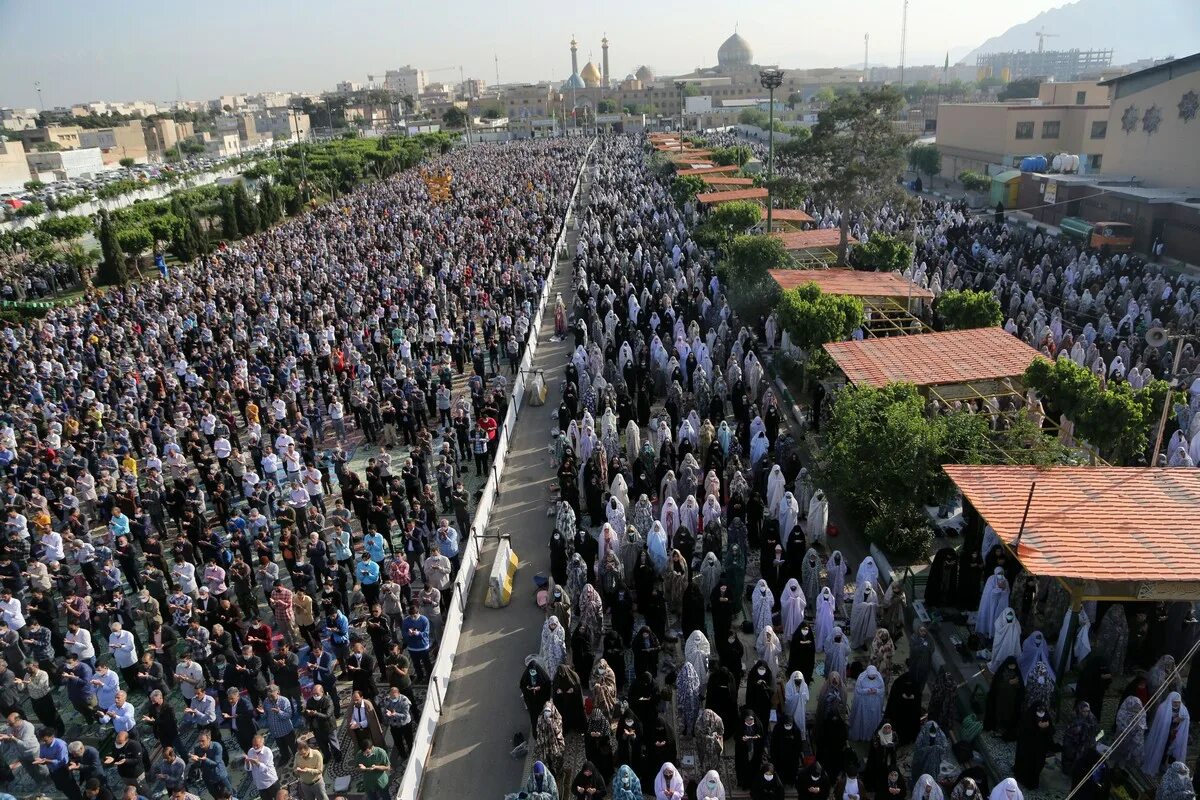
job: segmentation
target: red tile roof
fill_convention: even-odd
[[[901,276],[890,272],[867,272],[836,268],[832,269],[789,269],[771,270],[769,274],[783,290],[814,282],[824,293],[862,297],[876,297],[911,298],[933,300],[932,291],[916,286]]]
[[[732,177],[721,174],[702,174],[698,176],[707,184],[714,186],[739,186],[748,187],[753,186],[753,179],[749,178]]]
[[[764,187],[720,192],[713,192],[701,193],[696,196],[698,201],[703,204],[718,204],[726,202],[745,200],[765,200],[769,193]]]
[[[1032,574],[1091,581],[1200,581],[1200,539],[1191,529],[1196,510],[1200,507],[1200,470],[1163,468],[988,466],[946,465],[944,469],[975,508],[1006,544],[1011,545],[1017,536],[1031,483],[1037,484],[1017,553],[1018,558]]]
[[[727,165],[723,166],[714,166],[691,168],[684,168],[676,170],[676,175],[682,176],[687,175],[697,175],[727,173],[735,173],[739,171],[739,167],[735,165]]]
[[[814,222],[812,217],[802,210],[798,209],[774,209],[772,215],[775,221],[797,222],[801,223]]]
[[[787,250],[802,250],[814,248],[835,248],[839,246],[840,240],[840,231],[835,228],[798,231],[774,231],[771,235],[781,238]],[[858,244],[857,240],[852,236],[848,236],[848,244]]]
[[[881,387],[894,382],[906,382],[921,386],[949,385],[1021,376],[1038,355],[1037,351],[999,327],[831,343],[823,346],[853,384]]]

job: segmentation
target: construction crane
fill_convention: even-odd
[[[1044,51],[1044,38],[1054,38],[1060,36],[1059,34],[1045,33],[1044,27],[1035,32],[1035,34],[1039,41],[1039,45],[1038,52],[1040,53]]]

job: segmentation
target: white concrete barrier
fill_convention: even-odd
[[[537,350],[540,326],[561,257],[565,249],[567,232],[574,215],[573,208],[595,145],[594,138],[580,167],[555,247],[551,272],[546,276],[544,288],[528,335],[527,344],[513,388],[507,414],[499,434],[496,457],[479,501],[456,581],[453,586],[454,598],[446,615],[438,656],[433,666],[423,709],[416,726],[412,750],[395,796],[399,800],[414,800],[419,797],[456,654],[469,592],[482,548],[479,532],[486,530],[506,460],[510,434],[515,424],[523,400],[525,379]]]
[[[508,537],[502,537],[499,541],[495,558],[489,578],[489,585],[487,594],[485,598],[485,605],[492,608],[500,608],[508,605],[512,595],[514,578],[518,567],[519,561],[517,554],[513,551]]]

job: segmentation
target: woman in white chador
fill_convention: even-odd
[[[986,638],[992,637],[994,623],[1000,611],[1009,606],[1009,585],[1001,567],[996,567],[993,575],[988,578],[981,595],[975,626],[975,631]]]
[[[627,459],[631,461],[635,461],[640,454],[641,443],[640,428],[634,420],[630,420],[626,426],[625,435],[625,454]]]
[[[992,791],[988,800],[1024,800],[1023,795],[1015,778],[1009,777],[1001,781]]]
[[[716,522],[721,520],[723,512],[719,501],[714,493],[709,493],[705,500],[702,511],[702,520],[705,528]]]
[[[790,717],[803,736],[807,737],[807,706],[810,695],[808,685],[802,672],[794,671],[784,686],[784,696],[783,709],[785,717]]]
[[[690,634],[685,644],[684,653],[684,660],[693,666],[702,686],[707,683],[709,663],[711,656],[711,645],[703,632],[696,630]]]
[[[823,587],[817,597],[816,604],[814,636],[815,645],[818,651],[824,651],[824,646],[834,627],[834,599],[828,587]]]
[[[777,681],[780,667],[780,661],[783,651],[782,643],[771,625],[766,625],[762,630],[757,638],[756,645],[756,651],[760,659],[766,663],[771,672],[773,682]]]
[[[828,500],[822,489],[816,489],[809,500],[805,525],[809,541],[822,543],[826,542],[826,531],[828,526],[829,508]]]
[[[882,675],[874,665],[869,665],[855,682],[854,700],[850,715],[849,726],[849,738],[853,741],[868,742],[881,723],[884,714],[885,686]]]
[[[611,526],[612,530],[625,530],[626,526],[626,518],[625,507],[622,503],[619,498],[614,495],[609,498],[606,510],[607,526]],[[601,562],[603,558],[603,554],[601,554]]]
[[[1021,651],[1018,657],[1018,666],[1024,681],[1028,682],[1035,666],[1040,663],[1045,665],[1049,677],[1052,682],[1055,678],[1055,671],[1050,661],[1048,645],[1041,631],[1034,631],[1025,638]]]
[[[853,649],[860,649],[873,639],[877,628],[878,594],[873,583],[868,582],[860,585],[855,591],[850,619],[850,643]]]
[[[771,624],[774,601],[774,597],[765,579],[760,579],[755,586],[752,599],[752,618],[756,637],[764,628]]]
[[[994,623],[993,643],[991,649],[991,658],[988,663],[988,669],[995,675],[1001,665],[1008,657],[1016,657],[1021,653],[1020,623],[1013,609],[1005,608]]]
[[[1091,651],[1090,634],[1090,620],[1085,610],[1080,610],[1077,629],[1073,640],[1073,644],[1067,665],[1068,671],[1073,664],[1082,662]],[[1056,646],[1054,664],[1062,665],[1065,645],[1069,638],[1072,612],[1069,608],[1065,614],[1061,631]]]
[[[669,540],[672,541],[674,536],[680,525],[680,517],[677,503],[673,497],[667,497],[663,502],[660,517],[660,521],[667,534]]]
[[[866,556],[860,564],[856,574],[856,589],[861,589],[864,583],[869,583],[877,587],[879,584],[879,570],[877,565],[872,556]]]
[[[783,497],[786,490],[786,480],[781,469],[780,465],[776,464],[772,468],[767,481],[767,513],[772,517],[776,517],[779,504]]]
[[[835,550],[830,556],[826,564],[827,577],[830,588],[835,600],[835,610],[840,611],[844,601],[845,578],[850,569],[840,551]]]
[[[547,674],[554,675],[559,665],[564,663],[566,657],[565,630],[557,617],[552,615],[544,623],[542,632],[539,659],[546,670]]]
[[[619,472],[613,479],[610,485],[610,494],[619,501],[623,509],[627,512],[630,505],[630,499],[627,484],[623,475]],[[624,525],[616,529],[619,530],[624,530]]]
[[[944,793],[933,777],[928,774],[923,774],[917,781],[912,793],[910,800],[944,800]],[[971,800],[980,800],[980,798],[971,798]]]
[[[685,527],[694,534],[700,532],[700,518],[701,510],[697,500],[694,494],[688,494],[683,503],[679,508],[680,520],[680,527]]]
[[[830,633],[824,644],[824,668],[826,677],[834,673],[845,676],[850,650],[850,643],[840,626],[835,626]]]
[[[781,594],[780,600],[782,624],[782,636],[784,640],[790,642],[795,631],[803,621],[806,609],[806,599],[796,578],[790,578],[786,584]]]
[[[1167,757],[1174,761],[1186,761],[1187,756],[1190,716],[1188,709],[1183,703],[1179,692],[1172,692],[1157,709],[1146,733],[1143,752],[1142,771],[1150,777],[1157,777],[1162,771]]]
[[[786,548],[793,529],[799,520],[799,505],[791,491],[785,492],[779,503],[776,515],[779,526],[781,544]]]

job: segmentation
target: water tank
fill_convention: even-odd
[[[1069,169],[1070,172],[1078,172],[1079,166],[1080,166],[1081,158],[1079,155],[1071,155],[1070,157],[1071,161]]]
[[[1063,171],[1063,166],[1064,156],[1061,154],[1055,154],[1051,162],[1051,169],[1056,172]]]
[[[1023,172],[1044,172],[1047,168],[1048,162],[1045,156],[1041,155],[1029,156],[1023,158],[1020,163],[1020,170]]]

